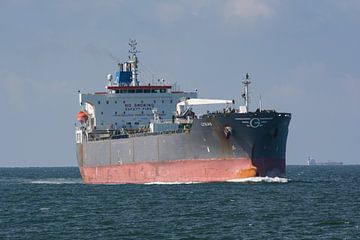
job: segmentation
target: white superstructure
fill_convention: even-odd
[[[196,91],[192,92],[188,92],[178,91],[162,81],[161,84],[153,85],[149,84],[145,85],[141,85],[138,79],[138,60],[137,55],[138,51],[136,47],[137,44],[135,40],[130,40],[130,55],[127,62],[122,63],[118,63],[118,69],[115,75],[115,80],[112,74],[107,75],[108,82],[106,92],[102,92],[87,94],[79,93],[79,98],[80,104],[83,110],[79,119],[86,117],[86,121],[82,121],[88,132],[95,130],[118,130],[120,129],[133,130],[148,128],[153,118],[153,110],[156,110],[159,119],[166,121],[174,121],[176,113],[176,104],[183,100],[197,97]]]
[[[112,87],[110,89],[118,89],[113,93],[106,93],[84,94],[80,93],[80,104],[88,114],[89,118],[90,127],[97,130],[116,129],[126,128],[127,129],[135,129],[148,126],[153,118],[153,114],[152,110],[156,109],[160,118],[164,120],[172,120],[175,115],[176,104],[184,99],[197,97],[197,92],[187,92],[171,91],[171,86],[146,86]]]

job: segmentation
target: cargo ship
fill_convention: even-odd
[[[95,184],[158,183],[221,182],[259,176],[284,177],[286,173],[286,144],[291,114],[272,110],[265,110],[260,107],[254,111],[249,110],[249,87],[251,80],[248,74],[242,79],[244,104],[237,108],[233,99],[203,99],[197,97],[197,91],[182,91],[160,79],[155,82],[143,84],[138,80],[138,53],[136,40],[130,40],[130,49],[127,61],[118,64],[115,74],[107,74],[106,92],[79,93],[80,110],[77,115],[76,136],[77,161],[84,184]],[[218,110],[199,114],[195,113],[194,106],[218,107]]]
[[[331,161],[321,162],[317,162],[314,158],[308,157],[308,161],[307,159],[306,164],[308,166],[339,166],[343,165],[343,162],[337,161]]]

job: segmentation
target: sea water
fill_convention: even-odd
[[[176,183],[170,184],[156,183],[141,185],[86,185],[82,184],[78,168],[0,168],[0,239],[360,239],[360,166],[287,166],[287,178],[249,178],[237,182],[215,183],[198,183],[190,184]]]

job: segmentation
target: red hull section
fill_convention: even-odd
[[[162,182],[220,182],[229,180],[256,176],[257,169],[252,164],[250,159],[244,158],[226,158],[224,159],[188,160],[178,160],[166,162],[142,163],[138,163],[119,165],[113,165],[94,167],[80,167],[80,170],[84,183],[91,184],[102,184],[135,183],[139,184],[143,183]]]

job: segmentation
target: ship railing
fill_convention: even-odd
[[[87,139],[87,141],[91,142],[96,141],[102,141],[116,139],[120,139],[138,137],[147,136],[151,136],[166,135],[175,134],[186,133],[187,131],[183,129],[179,129],[177,130],[171,130],[156,132],[139,132],[135,133],[119,134],[104,134],[90,133]]]
[[[120,139],[137,137],[148,136],[168,135],[173,134],[177,134],[184,133],[186,132],[182,129],[178,129],[180,130],[173,131],[169,131],[153,132],[148,132],[136,133],[121,135],[104,136],[100,136],[92,135],[88,139],[88,141],[100,141],[109,140]]]
[[[147,136],[151,136],[164,135],[175,134],[184,133],[184,130],[183,129],[179,129],[174,131],[169,131],[153,132],[147,132],[139,133],[129,134],[129,137],[136,137]]]

